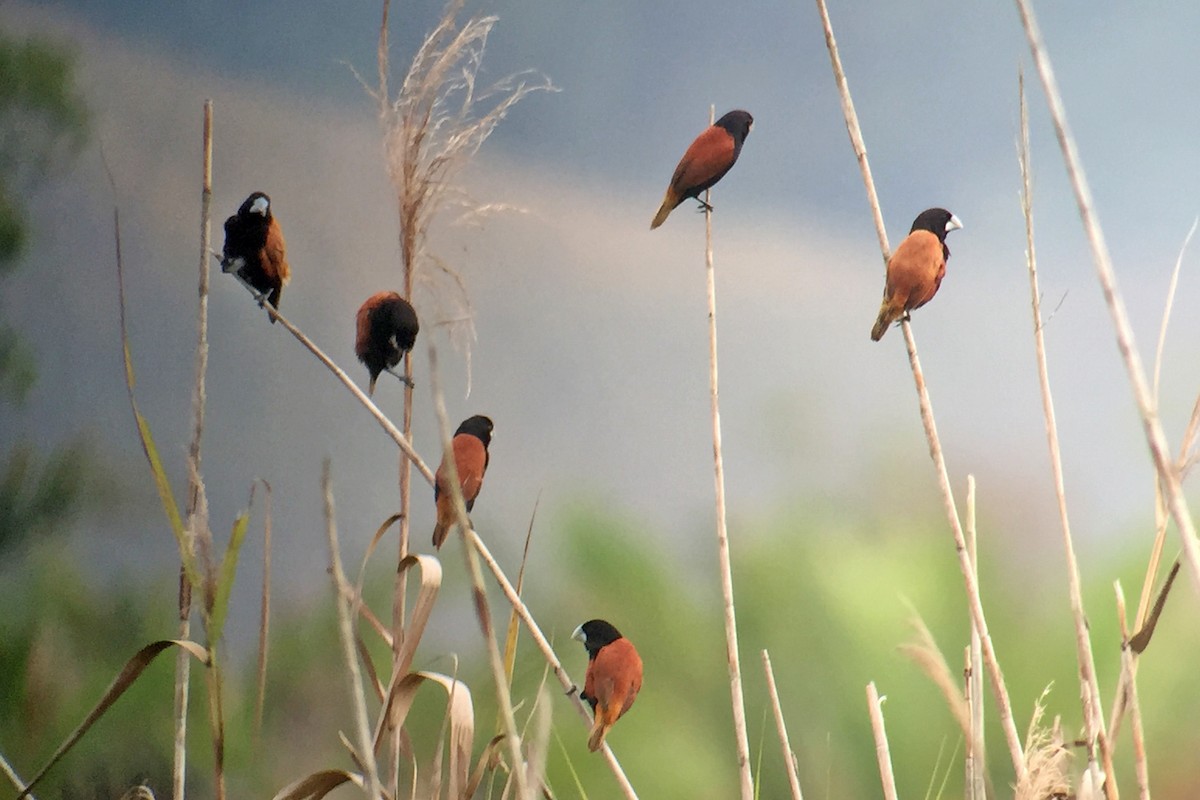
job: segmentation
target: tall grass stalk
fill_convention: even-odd
[[[1138,699],[1136,676],[1136,662],[1130,642],[1131,633],[1127,625],[1125,596],[1120,581],[1115,581],[1114,586],[1119,624],[1122,637],[1121,658],[1121,682],[1126,685],[1129,710],[1131,721],[1135,770],[1139,791],[1139,800],[1150,800],[1148,765],[1145,745],[1144,732]]]
[[[534,797],[527,783],[521,737],[518,731],[502,655],[499,647],[477,553],[468,534],[472,529],[462,494],[452,442],[452,433],[440,384],[436,346],[430,341],[429,346],[430,380],[444,455],[443,463],[461,537],[464,557],[471,581],[473,603],[487,652],[498,708],[511,761],[511,775],[514,780],[516,795],[519,800],[530,800]]]
[[[491,572],[505,596],[527,629],[533,641],[574,706],[586,726],[591,727],[592,717],[579,694],[579,688],[571,679],[554,650],[530,611],[485,544],[473,529],[466,532],[471,545]],[[637,794],[606,740],[601,751],[627,800],[637,800]]]
[[[1171,460],[1169,447],[1158,416],[1156,402],[1145,375],[1123,300],[1120,294],[1110,254],[1096,214],[1090,190],[1078,152],[1067,122],[1065,109],[1049,57],[1046,51],[1030,0],[1015,0],[1042,86],[1092,255],[1097,274],[1113,323],[1117,344],[1128,374],[1147,441],[1171,517],[1175,520],[1196,591],[1200,592],[1200,544],[1187,502],[1182,492],[1179,472]]]
[[[874,682],[870,682],[866,688],[871,725],[876,747],[876,753],[883,791],[885,800],[897,800],[898,797],[882,710],[882,701]]]
[[[768,651],[764,649],[761,653],[766,681],[784,761],[786,766],[789,786],[793,800],[802,800],[802,794],[797,772],[796,757],[790,745],[786,724],[779,698],[775,678]]]
[[[377,767],[356,645],[356,622],[349,607],[351,602],[347,597],[349,586],[342,567],[336,525],[330,461],[327,457],[323,462],[321,484],[326,526],[326,536],[330,557],[330,574],[333,585],[340,643],[342,647],[349,687],[354,723],[354,734],[357,747],[356,755],[362,767],[369,798],[376,800],[384,796]]]
[[[970,800],[987,800],[987,770],[984,720],[985,716],[982,647],[979,632],[972,619],[970,641],[966,654],[966,691],[969,721],[965,758],[966,776],[966,797]],[[976,505],[976,482],[973,474],[967,475],[966,517],[966,535],[972,570],[978,582],[978,547]]]
[[[1032,188],[1028,116],[1023,69],[1018,74],[1020,131],[1018,153],[1022,182],[1021,206],[1025,225],[1026,253],[1030,284],[1034,342],[1048,447],[1066,562],[1069,596],[1075,631],[1075,640],[1084,726],[1086,731],[1088,765],[1095,786],[1101,785],[1098,772],[1102,763],[1107,779],[1107,786],[1116,786],[1107,738],[1091,639],[1082,596],[1080,574],[1074,548],[1065,493],[1065,483],[1054,404],[1051,390],[1045,344],[1034,234]]]
[[[921,418],[937,474],[945,511],[953,533],[960,569],[963,575],[972,619],[979,632],[984,662],[988,669],[999,712],[999,717],[1015,772],[1019,781],[1025,776],[1026,768],[1023,749],[1014,721],[1011,703],[1000,666],[988,630],[978,589],[978,582],[972,569],[937,431],[931,403],[909,321],[905,318],[901,323],[918,396]],[[890,252],[877,195],[871,177],[861,133],[824,0],[817,0],[836,81],[842,97],[842,106],[849,135],[862,169],[866,189],[875,222],[885,265]]]
[[[754,786],[744,705],[730,554],[726,516],[725,489],[720,420],[716,314],[715,277],[712,235],[711,187],[705,194],[705,216],[706,246],[705,253],[709,332],[710,391],[712,424],[717,548],[722,592],[728,668],[737,757],[742,800],[754,800]],[[710,107],[710,126],[715,119],[715,107]]]

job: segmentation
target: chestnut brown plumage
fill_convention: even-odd
[[[588,741],[588,749],[594,753],[603,746],[606,735],[613,725],[632,706],[642,685],[643,665],[637,650],[616,628],[605,620],[594,619],[581,624],[571,636],[583,643],[589,655],[584,688],[580,696],[592,706],[594,718]]]
[[[381,291],[368,298],[359,309],[356,318],[355,352],[358,358],[369,370],[370,378],[368,394],[373,394],[378,375],[385,370],[390,372],[413,347],[419,328],[418,318],[411,304],[397,293],[390,291]],[[409,379],[401,375],[396,375],[401,381],[412,385]]]
[[[962,227],[960,220],[950,212],[941,208],[931,208],[921,213],[914,221],[909,234],[894,252],[887,264],[884,294],[879,313],[871,332],[871,339],[878,342],[891,324],[912,310],[921,307],[932,299],[939,289],[950,252],[944,241],[948,232]]]
[[[452,453],[466,509],[469,513],[481,488],[490,457],[488,450],[493,430],[492,420],[482,415],[475,415],[461,423],[452,440]],[[435,475],[434,493],[436,506],[437,520],[432,539],[434,547],[440,549],[456,519],[449,480],[447,463],[445,455]]]
[[[272,211],[270,198],[264,192],[253,192],[242,204],[237,213],[226,220],[222,265],[223,272],[235,272],[259,293],[259,303],[266,301],[278,311],[283,287],[290,281],[290,268],[286,258],[286,246],[280,226]],[[272,323],[276,320],[271,316]]]
[[[689,198],[697,199],[704,209],[711,210],[711,206],[700,198],[701,193],[710,188],[724,176],[737,160],[744,141],[753,126],[753,117],[747,111],[735,110],[725,114],[696,138],[688,148],[677,166],[660,207],[651,224],[651,230],[659,227],[666,219],[672,210]]]

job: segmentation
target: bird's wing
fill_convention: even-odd
[[[290,278],[290,270],[286,257],[286,247],[281,228],[276,220],[272,219],[268,227],[264,249],[267,263],[263,265],[265,271],[276,278],[281,286],[287,283]]]
[[[725,174],[733,164],[735,152],[735,144],[731,135],[724,129],[716,126],[712,126],[694,140],[679,163],[672,179],[671,186],[679,196],[694,196],[698,189],[706,188]]]

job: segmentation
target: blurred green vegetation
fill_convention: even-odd
[[[74,58],[65,47],[39,38],[19,39],[0,34],[0,278],[19,265],[29,242],[31,224],[26,206],[36,188],[58,168],[68,165],[88,140],[88,109],[76,86]],[[0,469],[0,554],[11,550],[21,541],[60,530],[90,499],[99,500],[112,489],[112,480],[104,480],[93,447],[85,438],[77,437],[45,455],[27,441],[11,440]],[[37,379],[37,366],[30,347],[0,315],[0,405],[20,407]]]
[[[832,503],[826,511],[786,509],[761,520],[737,520],[731,526],[747,714],[762,798],[787,796],[786,777],[766,697],[760,651],[769,648],[806,797],[874,797],[880,792],[863,687],[873,679],[881,692],[900,796],[920,797],[950,769],[945,797],[961,796],[962,742],[937,689],[895,648],[910,639],[908,603],[922,614],[957,675],[969,632],[963,592],[949,536],[939,518],[882,523],[867,511],[834,513]],[[528,602],[574,678],[581,681],[586,654],[566,637],[577,623],[596,615],[611,620],[637,645],[645,662],[645,684],[634,708],[616,725],[609,740],[642,797],[736,797],[736,772],[715,556],[685,569],[651,530],[587,503],[539,531],[545,551],[528,577]],[[30,775],[87,711],[126,658],[172,629],[173,586],[169,575],[154,584],[133,579],[108,592],[89,589],[69,564],[39,549],[19,573],[10,568],[0,590],[0,642],[0,750],[23,775]],[[290,781],[320,769],[351,766],[336,733],[351,730],[352,718],[328,588],[316,585],[307,604],[292,604],[273,624],[264,731],[253,735],[253,657],[229,667],[227,757],[231,796],[266,796]],[[980,546],[985,607],[1023,733],[1038,695],[1050,684],[1047,720],[1060,716],[1068,738],[1080,727],[1073,636],[1060,558],[1030,560],[1027,543],[985,537]],[[143,776],[161,793],[169,786],[172,659],[162,657],[51,775],[40,796],[112,797]],[[1153,786],[1159,797],[1200,797],[1194,757],[1200,745],[1191,677],[1200,634],[1190,622],[1188,591],[1173,597],[1138,674]],[[476,755],[496,728],[493,694],[456,546],[445,549],[446,581],[414,667],[454,673],[453,648],[458,648],[458,675],[470,685],[476,707]],[[1119,663],[1111,578],[1121,576],[1132,599],[1139,588],[1142,548],[1131,546],[1090,568],[1086,597],[1105,707],[1110,707]],[[585,751],[586,730],[551,678],[555,728],[566,752],[552,740],[547,777],[559,798],[576,797],[573,769],[592,799],[617,796],[613,780],[600,758]],[[192,794],[205,797],[212,770],[202,670],[195,670],[190,733]],[[444,712],[444,694],[427,686],[414,707],[409,726],[419,763],[430,759]],[[524,634],[513,681],[519,721],[527,719],[546,666]],[[989,694],[989,756],[999,797],[1013,779]],[[367,599],[386,620],[392,571],[378,558]],[[1117,741],[1120,790],[1135,792],[1128,722]],[[692,548],[703,557],[713,549],[712,532],[701,523]],[[258,608],[234,608],[230,615],[253,630]],[[509,608],[496,590],[492,604],[502,631]],[[1048,528],[1040,553],[1057,553],[1057,532]],[[386,649],[377,642],[371,646],[376,666],[386,668]],[[91,794],[103,775],[115,792]]]

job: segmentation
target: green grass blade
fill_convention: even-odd
[[[208,663],[209,651],[195,642],[164,639],[145,646],[129,659],[94,707],[80,724],[64,741],[47,762],[29,782],[16,799],[22,800],[47,773],[79,740],[104,713],[115,703],[162,651],[172,646],[183,648],[202,663]]]
[[[247,531],[250,517],[250,510],[248,509],[239,514],[234,521],[229,542],[220,564],[208,626],[208,637],[212,643],[219,641],[226,621],[231,592],[236,575],[240,550]]]

